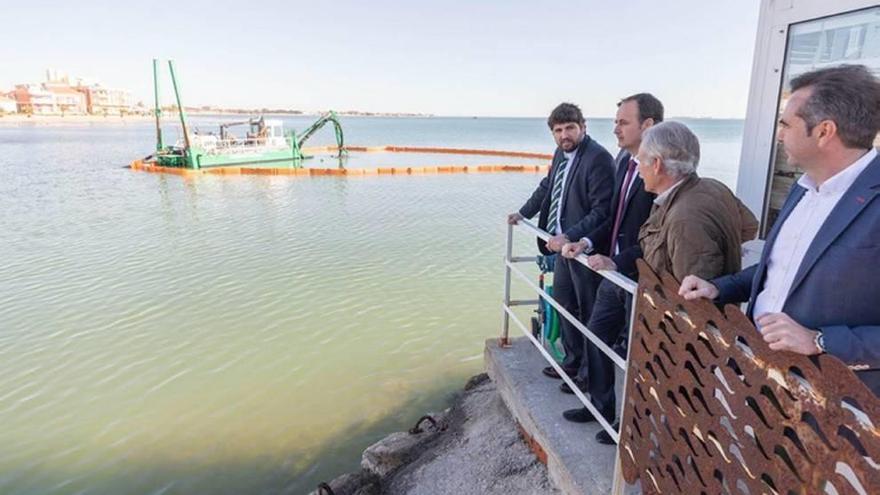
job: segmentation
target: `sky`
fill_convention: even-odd
[[[3,5],[0,35],[0,90],[10,90],[15,83],[43,81],[47,67],[96,80],[107,86],[131,90],[136,101],[152,102],[151,59],[175,59],[184,105],[258,108],[421,113],[448,116],[544,117],[561,101],[577,102],[589,117],[611,117],[620,98],[644,90],[663,100],[668,116],[741,118],[745,115],[758,17],[759,0],[657,0],[543,2],[514,0],[496,1],[332,1],[148,1],[144,2],[94,1],[62,2],[33,0]]]

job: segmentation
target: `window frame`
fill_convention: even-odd
[[[836,0],[832,2],[825,0],[765,0],[761,2],[752,73],[737,183],[737,194],[761,221],[760,237],[764,239],[771,226],[767,224],[776,153],[776,128],[783,91],[782,82],[789,42],[789,31],[795,25],[880,6],[876,0]]]

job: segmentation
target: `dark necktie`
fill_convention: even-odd
[[[628,163],[626,175],[621,188],[612,232],[610,251],[609,255],[614,257],[618,238],[619,231],[625,211],[626,198],[629,187],[634,177],[634,174],[637,164],[634,159],[630,159]]]
[[[550,235],[556,235],[556,229],[558,224],[557,219],[557,214],[559,207],[564,185],[565,172],[569,159],[565,158],[557,165],[557,171],[555,172],[553,185],[551,191],[551,199],[547,226],[547,230]]]

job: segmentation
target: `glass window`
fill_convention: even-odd
[[[876,75],[880,76],[880,6],[800,23],[790,26],[778,109],[780,114],[789,96],[788,86],[791,79],[807,71],[843,64],[861,64],[867,66]],[[763,235],[771,228],[792,185],[802,175],[798,169],[788,165],[784,150],[777,145],[772,155],[772,173],[769,186],[769,195]],[[874,144],[880,144],[880,137]]]

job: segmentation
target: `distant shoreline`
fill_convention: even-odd
[[[6,114],[0,116],[0,126],[30,124],[44,126],[55,126],[83,124],[125,125],[138,123],[153,122],[155,118],[151,115],[128,115],[124,116],[112,115],[105,116],[101,115],[42,115]],[[439,119],[534,119],[540,117],[446,116],[406,114],[366,114],[355,113],[339,115],[345,118],[410,118]],[[249,114],[244,114],[221,112],[194,112],[188,111],[187,117],[238,117],[243,119],[249,116],[261,115],[259,113]],[[283,118],[302,117],[307,118],[312,117],[317,118],[319,114],[304,113],[300,114],[288,114],[264,113],[265,117]],[[743,119],[729,118],[697,117],[677,117],[672,120],[689,120],[740,121]],[[165,112],[161,121],[171,123],[178,122],[177,113]],[[611,120],[606,117],[588,117],[586,121],[595,120]]]
[[[34,115],[30,116],[23,114],[7,114],[0,117],[0,125],[32,124],[43,125],[54,125],[77,124],[91,123],[112,124],[127,124],[139,122],[147,122],[155,120],[152,116],[133,115],[121,116],[79,115]]]
[[[136,123],[153,122],[155,118],[151,115],[128,115],[124,116],[114,115],[42,115],[6,114],[0,116],[0,126],[26,124],[47,125],[88,124],[101,124],[122,125]],[[284,118],[300,117],[309,118],[316,118],[320,115],[307,113],[297,114],[254,113],[250,114],[219,112],[188,112],[186,117],[236,117],[243,119],[253,116],[262,115],[267,117]],[[347,118],[434,118],[433,115],[387,114],[340,114],[340,116]],[[178,122],[178,117],[176,112],[163,112],[162,122]]]

